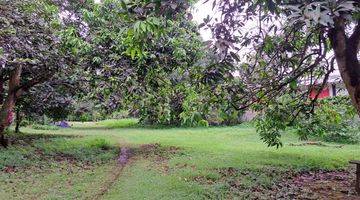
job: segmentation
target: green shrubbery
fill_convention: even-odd
[[[360,127],[358,124],[359,121],[356,115],[356,111],[352,105],[349,96],[338,96],[335,97],[319,100],[313,115],[306,117],[304,116],[300,117],[295,127],[296,127],[298,133],[302,138],[307,139],[306,136],[312,136],[319,137],[327,141],[340,142],[358,142],[360,137]]]
[[[322,140],[332,142],[341,142],[352,143],[360,141],[360,127],[358,124],[359,120],[348,96],[340,96],[318,100],[312,112],[311,113],[312,107],[310,104],[301,110],[297,110],[300,106],[288,95],[284,95],[274,103],[268,106],[257,120],[256,127],[263,141],[272,146],[277,146],[281,145],[280,136],[288,128],[294,128],[302,141],[311,138],[319,138]]]

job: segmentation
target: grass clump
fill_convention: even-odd
[[[37,149],[41,150],[44,155],[51,157],[55,159],[73,160],[80,162],[90,162],[94,163],[99,162],[104,162],[114,158],[118,151],[116,147],[111,146],[109,142],[102,138],[58,138],[53,140],[49,143],[43,142],[39,142],[34,145]]]
[[[45,125],[37,124],[33,124],[31,127],[36,130],[58,130],[61,129],[57,126],[53,125]]]
[[[1,149],[0,154],[0,171],[7,167],[11,167],[19,169],[26,167],[37,166],[47,166],[59,162],[86,163],[90,164],[103,163],[112,160],[114,160],[118,153],[118,147],[110,144],[110,142],[104,138],[88,137],[52,137],[54,138],[41,137],[34,139],[31,135],[27,136],[32,139],[26,138],[26,134],[22,134],[18,139],[16,144],[6,149]]]
[[[31,155],[31,148],[24,148],[14,147],[10,147],[7,149],[1,149],[0,156],[0,170],[2,170],[6,168],[7,167],[23,167],[31,165],[35,162],[37,162],[37,160],[33,159],[28,159]]]

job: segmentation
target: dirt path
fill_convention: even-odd
[[[123,172],[126,167],[131,167],[137,160],[142,159],[156,158],[158,162],[160,160],[162,161],[166,159],[164,154],[174,154],[180,149],[176,147],[161,148],[159,144],[145,144],[135,147],[131,145],[121,141],[121,147],[119,155],[117,159],[117,163],[112,170],[111,174],[106,182],[99,190],[96,194],[88,198],[90,200],[97,200],[102,198],[117,182],[120,178]]]
[[[120,149],[120,151],[116,166],[112,169],[112,172],[109,178],[106,183],[102,186],[97,194],[87,199],[95,200],[98,200],[102,198],[113,186],[119,179],[125,167],[131,166],[136,160],[136,157],[132,155],[131,150],[130,148],[125,146]]]

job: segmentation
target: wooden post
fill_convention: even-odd
[[[357,164],[356,175],[356,185],[355,183],[356,190],[359,196],[360,194],[360,163]]]
[[[356,178],[355,189],[358,195],[360,195],[360,160],[354,160],[349,162],[352,164],[355,164],[356,166]]]

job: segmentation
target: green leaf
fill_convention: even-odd
[[[147,29],[147,25],[143,22],[141,24],[140,22],[140,27],[143,32],[145,33]]]
[[[291,81],[289,85],[291,86],[289,87],[293,90],[296,90],[297,88],[297,82],[298,81],[295,80]]]
[[[136,53],[136,49],[131,49],[130,54],[132,59],[135,59]]]
[[[125,2],[123,1],[121,1],[121,5],[122,9],[127,10],[127,6]]]

